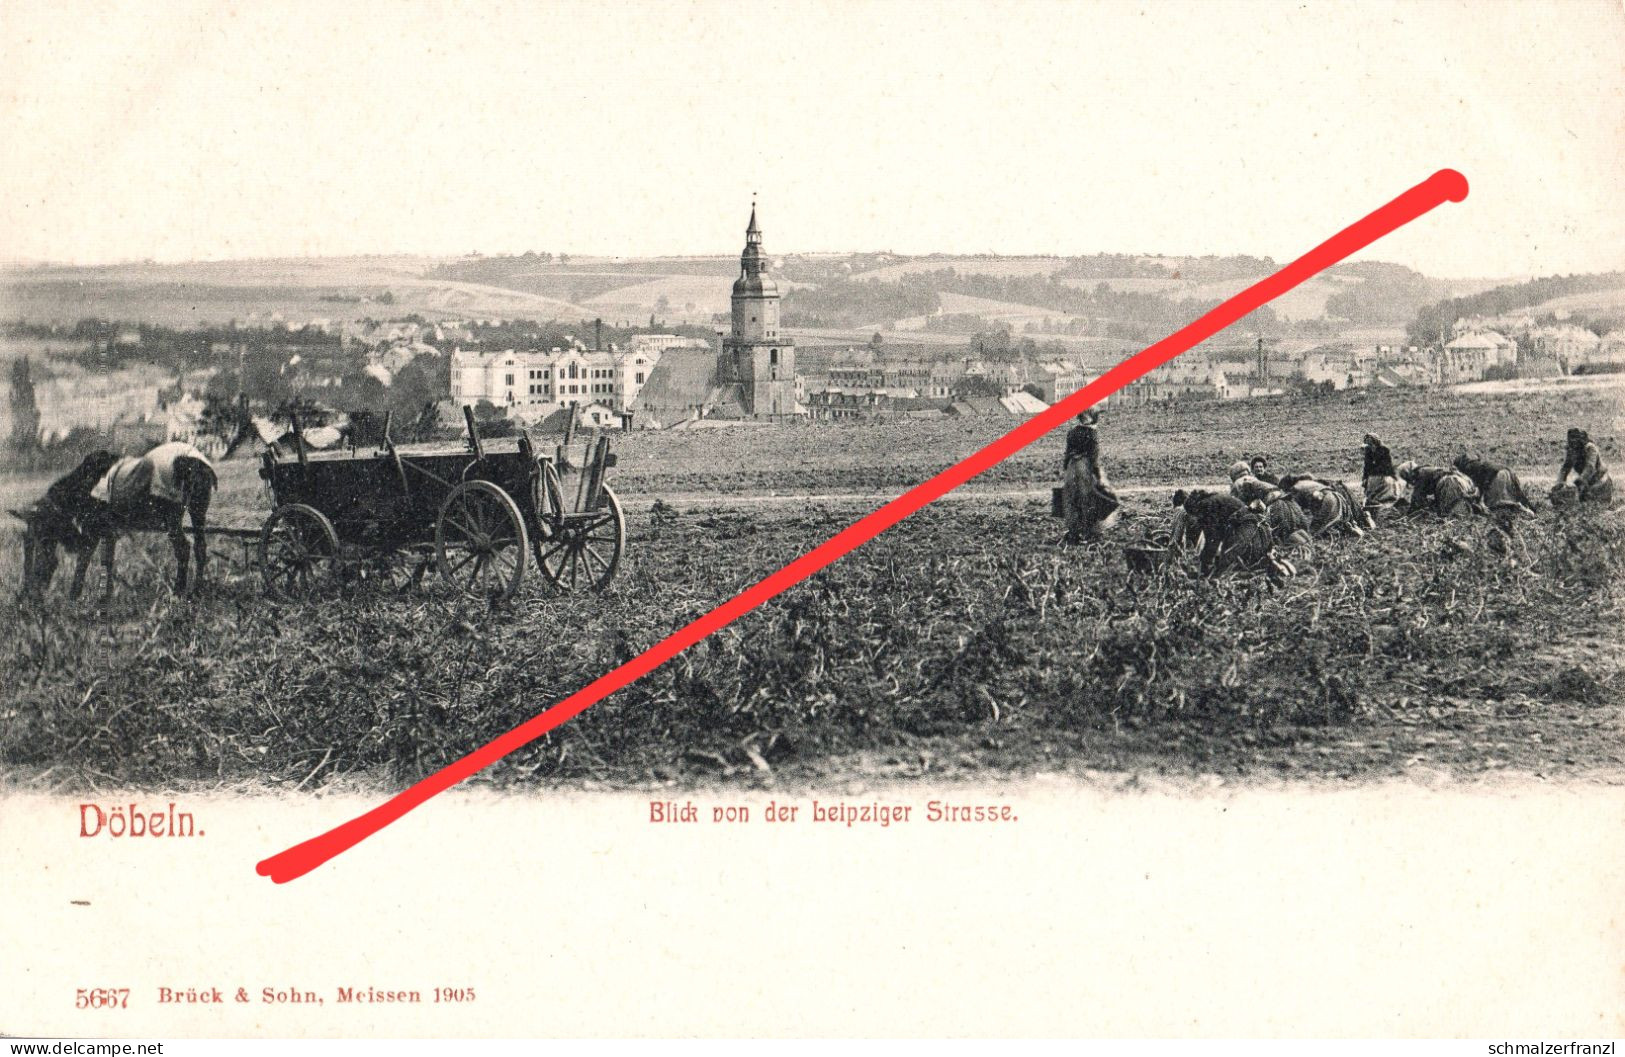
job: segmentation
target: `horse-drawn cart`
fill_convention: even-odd
[[[528,436],[481,440],[471,410],[465,407],[467,443],[396,446],[387,434],[378,448],[330,452],[307,451],[297,422],[294,427],[297,458],[281,458],[267,450],[260,473],[268,483],[276,505],[259,534],[258,563],[268,592],[283,596],[303,596],[327,582],[377,581],[397,586],[418,582],[430,566],[466,595],[496,600],[510,598],[520,589],[531,560],[556,590],[604,589],[616,571],[626,540],[624,513],[605,477],[614,462],[606,436],[591,443],[570,502],[563,478],[569,439],[548,456],[537,452]]]

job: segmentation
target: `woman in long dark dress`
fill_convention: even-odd
[[[1377,507],[1382,508],[1391,507],[1398,500],[1397,473],[1390,449],[1374,434],[1368,433],[1363,438],[1364,463],[1361,481],[1367,508]]]
[[[1099,413],[1091,410],[1078,415],[1078,424],[1068,433],[1063,460],[1063,505],[1067,529],[1065,539],[1070,545],[1096,538],[1117,519],[1120,504],[1100,463],[1097,429]]]

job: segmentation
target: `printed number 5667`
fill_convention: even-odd
[[[76,1008],[81,1009],[112,1008],[127,1008],[130,989],[126,988],[77,988]]]

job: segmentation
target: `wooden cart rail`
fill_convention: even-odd
[[[332,580],[379,580],[398,586],[418,583],[430,564],[467,596],[509,599],[519,590],[531,560],[556,591],[601,590],[610,584],[625,547],[625,515],[606,478],[615,461],[606,436],[590,437],[572,502],[568,502],[560,466],[568,466],[569,435],[550,457],[538,454],[527,433],[514,438],[482,439],[470,408],[464,407],[467,443],[394,445],[386,416],[383,443],[375,448],[317,452],[308,450],[297,422],[294,427],[295,459],[284,459],[267,450],[260,472],[269,485],[276,505],[258,534],[259,566],[268,591],[283,596],[304,596]]]

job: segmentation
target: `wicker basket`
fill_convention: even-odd
[[[1130,572],[1151,573],[1169,563],[1171,555],[1169,548],[1150,543],[1136,543],[1125,546],[1124,555]]]

